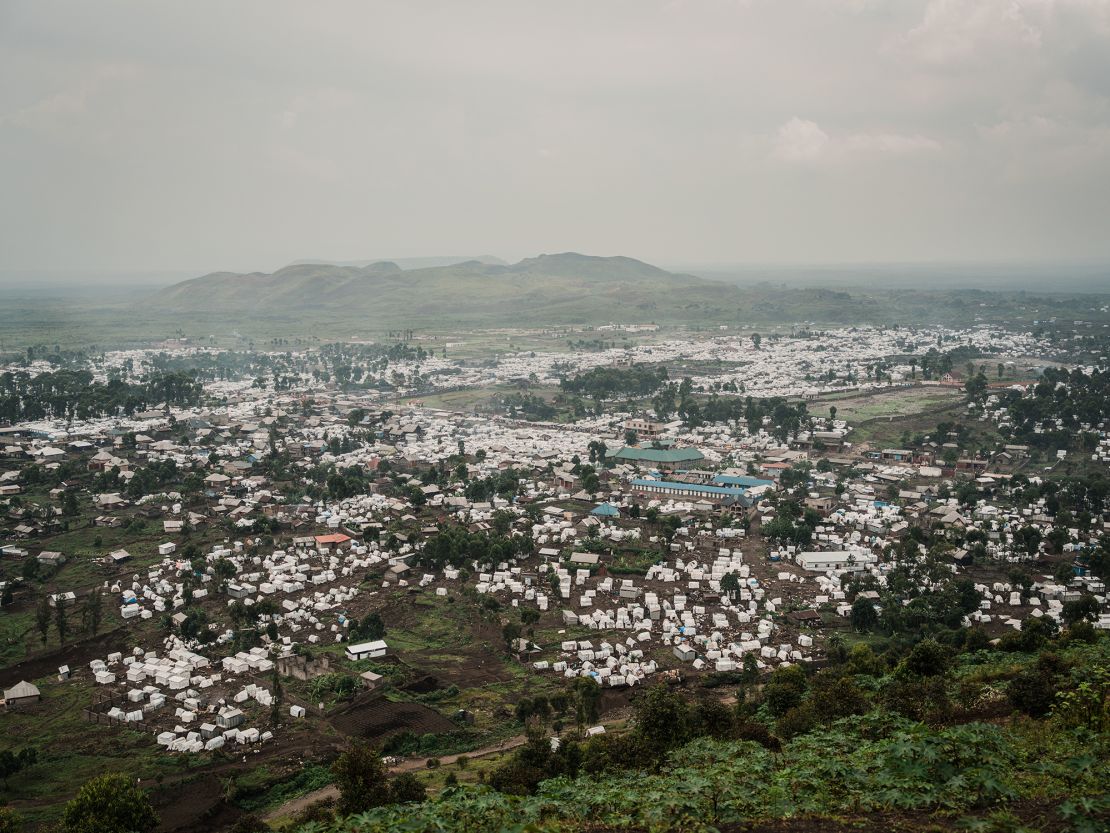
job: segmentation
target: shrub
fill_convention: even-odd
[[[402,773],[394,778],[390,786],[390,794],[393,803],[406,803],[421,802],[426,799],[426,791],[424,785],[411,773]]]
[[[812,703],[808,702],[788,709],[776,723],[776,731],[782,737],[788,739],[810,732],[818,724],[818,719]]]
[[[145,792],[129,777],[120,773],[109,773],[93,779],[82,786],[75,798],[66,805],[63,817],[64,829],[69,833],[145,833],[154,829],[158,824],[158,819]]]
[[[792,708],[800,704],[805,694],[807,687],[804,671],[799,665],[776,668],[763,690],[764,700],[770,713],[774,716],[781,717]]]

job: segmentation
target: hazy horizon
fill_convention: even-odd
[[[721,263],[665,262],[651,264],[678,273],[687,273],[710,280],[741,285],[769,284],[797,287],[863,287],[879,276],[892,287],[921,288],[917,282],[927,276],[933,289],[969,289],[1052,292],[1110,293],[1110,259],[1085,261],[1035,262],[982,261],[978,262],[856,262],[802,263]],[[195,271],[162,269],[108,270],[0,270],[0,291],[51,295],[74,290],[157,290],[188,279],[224,270]],[[404,270],[457,263],[481,257],[499,257],[495,252],[481,255],[433,256],[418,258],[371,257],[342,262],[326,258],[306,258],[248,271],[269,273],[296,264],[322,264],[353,265],[385,261],[398,263]],[[1052,279],[1051,287],[1043,282]]]
[[[512,262],[535,252],[621,253],[657,264],[757,264],[1110,260],[1110,0],[930,0],[893,4],[876,0],[567,2],[379,3],[78,3],[15,0],[0,7],[0,270],[180,273],[266,270],[319,253],[344,262],[380,251],[413,258],[436,252],[492,252]]]

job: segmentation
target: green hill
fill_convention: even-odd
[[[330,313],[371,323],[391,324],[519,322],[569,323],[622,319],[649,320],[657,313],[672,319],[676,309],[688,309],[690,318],[698,317],[700,308],[740,303],[742,290],[724,284],[669,272],[628,257],[597,257],[569,253],[529,258],[509,266],[478,261],[405,271],[391,263],[376,263],[364,267],[323,264],[295,264],[272,273],[215,273],[170,286],[150,300],[149,307],[165,311],[255,314],[285,314],[291,311]]]
[[[762,325],[811,322],[818,325],[859,324],[968,325],[993,321],[1017,327],[1048,318],[1106,321],[1108,316],[1093,303],[1095,296],[1031,296],[1023,293],[887,288],[880,283],[853,289],[810,288],[761,284],[742,286],[668,271],[632,258],[562,253],[525,259],[510,266],[485,259],[408,270],[389,260],[364,264],[296,263],[271,273],[214,273],[175,284],[136,304],[133,312],[179,320],[202,316],[206,322],[263,332],[277,325],[280,329],[348,326],[375,329],[583,325],[625,322],[710,326],[718,324]]]

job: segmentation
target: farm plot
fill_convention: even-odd
[[[408,732],[419,735],[456,731],[459,727],[433,709],[418,703],[408,702],[392,702],[377,694],[368,694],[359,697],[329,717],[330,724],[343,734],[379,743],[397,733]]]

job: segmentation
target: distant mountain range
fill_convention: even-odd
[[[480,255],[476,256],[449,256],[427,257],[397,258],[375,258],[363,260],[347,261],[334,261],[326,259],[303,259],[295,261],[292,265],[307,265],[311,264],[362,267],[381,262],[393,262],[403,269],[407,270],[456,265],[463,262],[476,261],[483,263],[507,266],[508,262],[492,255]]]
[[[134,314],[201,317],[207,322],[283,332],[308,328],[316,333],[340,325],[361,331],[369,329],[591,325],[609,322],[640,323],[650,322],[702,326],[769,323],[862,324],[968,324],[991,321],[1013,324],[1058,316],[1101,321],[1108,317],[1086,296],[1036,300],[1016,293],[914,286],[888,286],[873,273],[851,289],[776,285],[769,282],[739,285],[724,275],[717,281],[665,270],[629,257],[596,257],[573,252],[528,258],[512,265],[490,258],[407,269],[392,260],[363,263],[296,263],[271,273],[215,273],[177,283],[143,299],[134,309]]]
[[[542,321],[557,323],[630,318],[649,320],[654,309],[736,301],[741,293],[734,287],[684,274],[676,274],[628,257],[601,257],[565,253],[528,258],[512,265],[481,260],[405,270],[394,261],[382,261],[361,265],[314,263],[293,264],[272,273],[214,273],[168,286],[144,303],[151,307],[168,311],[255,314],[303,312],[328,313],[388,324],[411,325],[433,321],[489,323],[491,319]]]

